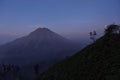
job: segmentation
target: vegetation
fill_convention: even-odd
[[[118,31],[119,31],[118,25],[112,25],[114,24],[110,25],[109,25],[105,31],[105,35],[99,39],[97,40],[92,44],[88,46],[70,58],[69,58],[66,60],[64,60],[56,64],[40,75],[41,79],[44,80],[120,80],[120,35]],[[116,28],[115,26],[117,26],[117,30]]]
[[[112,24],[110,26],[109,24],[105,30],[105,35],[118,34],[120,34],[120,25]]]
[[[37,64],[34,66],[34,70],[37,77],[39,73],[39,64]]]
[[[97,33],[95,32],[97,31],[94,31],[89,33],[90,35],[90,39],[94,42],[95,42]]]
[[[20,68],[19,66],[13,65],[8,64],[10,65],[2,64],[0,64],[0,80],[15,80],[19,78]]]

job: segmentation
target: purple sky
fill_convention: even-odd
[[[66,37],[80,37],[87,36],[89,32],[90,31],[95,30],[99,33],[104,30],[105,25],[109,24],[114,23],[120,24],[120,0],[0,0],[0,41],[4,39],[3,38],[8,40],[14,37],[15,35],[14,39],[17,36],[22,36],[27,34],[32,31],[38,27],[46,27]]]

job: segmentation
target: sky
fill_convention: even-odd
[[[93,30],[95,30],[99,33],[102,34],[102,32],[106,25],[113,23],[120,24],[120,0],[0,0],[0,41],[3,40],[8,40],[12,38],[13,38],[13,36],[17,37],[26,35],[32,31],[33,31],[39,27],[46,27],[66,37],[70,38],[74,37],[78,37],[79,38],[88,36],[89,32]]]

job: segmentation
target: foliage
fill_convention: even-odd
[[[19,78],[20,67],[18,66],[9,64],[9,65],[4,64],[0,64],[0,80],[14,80],[18,78]]]
[[[36,64],[34,67],[35,74],[38,76],[39,72],[39,64]]]
[[[94,43],[88,46],[70,58],[62,61],[50,68],[46,71],[40,75],[42,79],[43,80],[119,80],[120,78],[120,35],[118,34],[110,34],[112,35],[108,37],[107,35],[104,36],[99,39]]]
[[[105,34],[107,35],[110,35],[114,33],[115,34],[120,34],[120,25],[112,24],[110,26],[109,24],[105,30]]]
[[[95,36],[97,35],[96,31],[91,32],[88,34],[90,34],[90,38],[94,43],[96,39]]]

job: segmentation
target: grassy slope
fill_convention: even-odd
[[[75,54],[75,55],[68,59],[56,64],[52,67],[48,69],[48,70],[41,74],[42,80],[120,80],[120,40],[119,38],[120,36],[116,35],[116,36],[107,37],[103,37],[99,39],[94,43],[88,46],[81,51]]]

